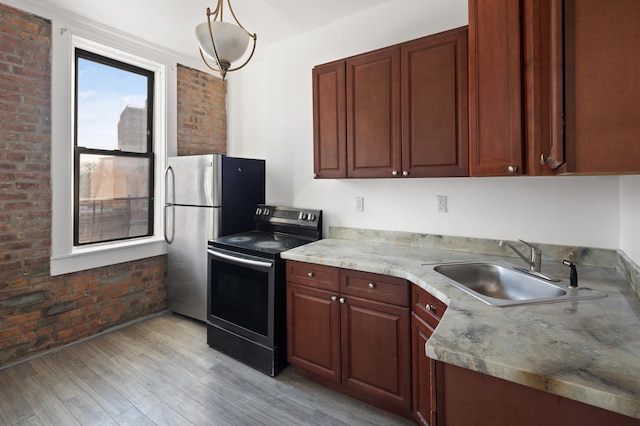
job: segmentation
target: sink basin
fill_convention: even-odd
[[[497,262],[481,262],[455,263],[435,265],[423,265],[444,276],[451,284],[484,302],[493,306],[505,306],[535,303],[544,303],[583,299],[605,297],[604,293],[585,288],[570,289],[567,282],[554,283],[529,273],[507,263]]]

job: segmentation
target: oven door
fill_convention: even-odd
[[[275,262],[272,260],[212,247],[208,247],[208,312],[207,319],[210,324],[234,333],[254,342],[270,348],[274,347],[274,304],[275,282]]]

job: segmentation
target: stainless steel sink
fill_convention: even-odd
[[[538,276],[528,273],[505,262],[496,261],[494,262],[480,262],[454,263],[434,265],[423,265],[423,267],[429,268],[445,277],[451,284],[467,293],[492,306],[503,306],[566,301],[592,298],[605,297],[605,293],[581,287],[576,289],[568,288],[568,282],[561,282],[553,283]]]

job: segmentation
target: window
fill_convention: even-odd
[[[80,49],[75,49],[75,115],[74,180],[74,245],[79,245],[119,240],[152,235],[153,231],[153,93],[154,77],[153,72]]]
[[[54,20],[52,31],[52,147],[51,156],[52,196],[51,275],[58,275],[166,254],[166,244],[163,237],[163,184],[167,146],[174,151],[176,142],[177,89],[175,55],[149,44],[77,22],[62,22]]]

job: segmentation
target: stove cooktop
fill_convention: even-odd
[[[277,255],[282,252],[308,243],[314,241],[314,239],[295,235],[258,231],[258,230],[221,237],[209,242],[211,246],[234,251],[239,251],[250,254],[260,253],[272,256]]]
[[[322,237],[322,211],[289,207],[258,204],[254,213],[255,229],[251,231],[221,237],[209,241],[209,247],[269,258],[277,258],[281,252],[318,240]]]

